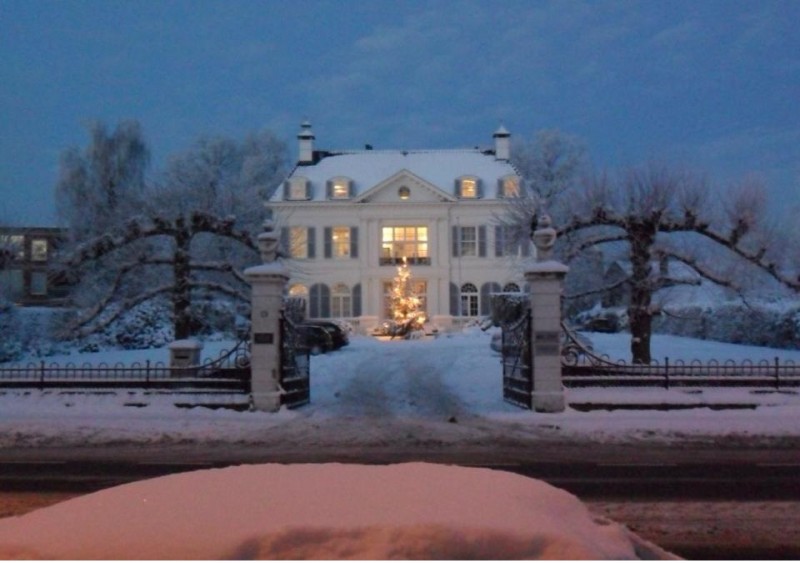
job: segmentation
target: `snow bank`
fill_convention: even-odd
[[[16,518],[0,519],[0,559],[20,558],[115,559],[432,559],[585,559],[671,558],[670,554],[645,541],[618,524],[593,517],[576,497],[542,482],[512,474],[484,469],[416,463],[387,466],[339,465],[256,465],[192,472],[128,484],[78,498]]]

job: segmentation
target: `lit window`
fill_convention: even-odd
[[[405,186],[401,186],[398,191],[398,195],[401,200],[408,200],[410,197],[410,189]]]
[[[460,180],[460,197],[466,199],[474,199],[478,197],[478,183],[476,178],[467,177]]]
[[[309,246],[308,229],[304,227],[293,227],[289,229],[289,245],[291,257],[301,259],[309,257],[308,246]]]
[[[428,230],[427,226],[397,226],[393,227],[383,227],[382,232],[381,264],[399,264],[403,258],[407,258],[409,265],[420,264],[430,265]]]
[[[338,177],[329,181],[329,192],[328,197],[331,199],[349,199],[351,194],[351,180],[344,177]]]
[[[301,284],[295,284],[290,287],[289,292],[290,297],[295,297],[308,298],[308,289],[305,285]]]
[[[45,239],[33,239],[31,242],[31,260],[39,262],[47,261],[48,253],[48,241]]]
[[[519,177],[512,175],[504,177],[500,179],[501,192],[501,197],[518,197],[520,194],[520,190]]]
[[[334,258],[346,258],[350,257],[351,247],[351,231],[350,227],[333,227],[331,236],[332,238],[332,254]]]

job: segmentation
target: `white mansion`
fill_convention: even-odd
[[[441,331],[489,312],[489,294],[501,291],[519,291],[524,284],[519,257],[529,253],[529,243],[518,244],[512,240],[511,231],[497,220],[505,213],[508,198],[518,197],[522,188],[520,177],[510,163],[510,133],[502,127],[494,133],[494,145],[491,149],[437,150],[390,150],[316,151],[310,123],[305,122],[299,134],[299,162],[267,204],[282,235],[283,252],[291,257],[289,293],[307,298],[309,317],[349,320],[364,333],[390,317],[386,297],[403,259],[407,259],[416,293],[422,297],[428,319]]]

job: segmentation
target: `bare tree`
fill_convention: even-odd
[[[56,187],[56,200],[59,217],[69,229],[71,240],[80,242],[87,240],[121,224],[139,209],[144,199],[146,170],[150,159],[150,153],[137,121],[124,121],[119,123],[113,132],[109,133],[105,125],[98,121],[89,126],[90,141],[85,149],[69,148],[61,156],[58,181]]]
[[[704,180],[688,173],[677,172],[665,166],[651,165],[632,169],[616,180],[606,174],[596,175],[571,201],[573,206],[571,218],[558,227],[565,240],[567,258],[577,256],[586,250],[609,245],[624,248],[631,268],[630,275],[622,281],[630,286],[628,313],[631,333],[631,353],[634,362],[649,363],[652,319],[660,311],[652,296],[662,289],[681,284],[697,284],[699,277],[731,289],[740,289],[736,277],[732,275],[732,258],[756,267],[779,283],[796,291],[800,289],[800,283],[790,265],[780,263],[780,253],[776,252],[776,234],[762,227],[764,193],[763,186],[747,183],[731,190],[724,197],[717,195],[712,198]],[[667,266],[669,260],[681,262],[697,276],[676,277]]]
[[[243,302],[249,302],[246,280],[231,263],[192,259],[193,241],[199,236],[204,234],[227,239],[256,252],[257,248],[249,233],[235,229],[232,219],[224,219],[197,212],[187,217],[134,219],[122,228],[105,234],[82,245],[64,262],[64,267],[75,278],[95,263],[117,253],[125,253],[126,259],[116,264],[112,281],[90,307],[84,310],[67,329],[73,336],[84,336],[104,329],[136,306],[167,294],[171,298],[174,335],[177,339],[189,337],[192,331],[191,305],[193,293],[200,291],[209,292]],[[135,284],[137,291],[130,292],[127,286],[131,279],[142,275],[145,270],[155,274],[150,277],[159,281],[145,288]],[[132,248],[138,250],[144,248],[143,241],[155,241],[156,254],[129,252]],[[224,281],[202,279],[197,273],[214,272],[225,276]]]

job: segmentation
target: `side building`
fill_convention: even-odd
[[[494,147],[485,149],[427,150],[382,150],[332,151],[315,150],[311,124],[305,122],[299,134],[299,161],[287,179],[267,203],[282,237],[282,246],[291,270],[290,294],[306,298],[309,318],[347,320],[365,334],[391,316],[387,298],[399,265],[405,260],[409,266],[415,293],[422,298],[427,317],[439,330],[448,330],[489,313],[491,293],[523,290],[524,279],[519,258],[533,252],[529,240],[501,222],[511,198],[518,198],[524,188],[520,176],[510,163],[510,134],[503,126],[494,133]]]
[[[67,297],[67,288],[60,274],[54,274],[50,266],[60,243],[65,239],[66,233],[63,229],[46,227],[0,227],[0,296],[22,306],[45,305],[62,305]]]

